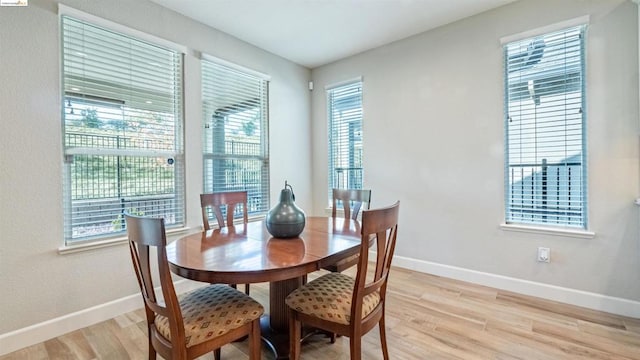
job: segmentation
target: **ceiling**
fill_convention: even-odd
[[[511,2],[516,0],[212,0],[150,0],[277,55],[309,68],[313,68],[447,24]]]

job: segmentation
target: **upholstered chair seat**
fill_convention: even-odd
[[[182,295],[178,297],[183,318],[186,342],[187,347],[196,345],[215,337],[219,337],[260,317],[264,312],[263,306],[248,296],[228,286],[218,284],[198,289]],[[156,314],[155,325],[159,333],[167,339],[171,341],[169,321],[167,317]]]
[[[295,290],[286,298],[286,304],[290,307],[301,313],[317,317],[326,320],[347,325],[351,324],[350,323],[351,302],[353,297],[354,279],[341,273],[330,273],[310,282],[303,287]],[[372,312],[380,302],[380,296],[378,291],[368,295],[363,298],[362,314],[363,319]]]

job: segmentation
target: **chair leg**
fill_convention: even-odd
[[[361,338],[362,334],[358,334],[350,337],[350,359],[353,360],[361,360]]]
[[[261,348],[260,325],[260,319],[258,318],[252,322],[251,327],[251,331],[249,335],[249,360],[261,360]]]
[[[219,348],[214,350],[214,360],[221,360],[221,348]]]
[[[151,360],[156,360],[157,358],[156,351],[153,346],[150,335],[152,333],[148,330],[149,335],[148,338],[148,359]]]
[[[332,344],[336,342],[337,334],[335,333],[331,333],[330,336],[330,341]]]
[[[289,328],[290,333],[289,340],[290,344],[289,359],[292,360],[298,360],[300,356],[301,327],[301,323],[297,318],[295,310],[290,309],[290,313]]]
[[[380,334],[380,338],[383,355],[383,359],[385,360],[389,360],[388,349],[386,339],[386,328],[385,324],[384,307],[382,316],[378,325],[379,326]]]

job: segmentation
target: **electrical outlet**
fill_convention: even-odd
[[[549,263],[550,261],[550,248],[542,247],[538,247],[537,260],[539,262],[544,262]]]

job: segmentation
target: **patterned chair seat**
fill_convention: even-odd
[[[295,290],[286,297],[286,304],[290,307],[301,313],[313,316],[330,321],[347,325],[350,324],[351,302],[355,282],[354,279],[341,273],[329,273],[318,278]],[[373,311],[380,302],[380,296],[378,292],[374,292],[363,298],[362,317],[364,318]]]
[[[196,345],[212,338],[217,337],[254,320],[262,315],[264,311],[263,306],[248,296],[226,285],[215,284],[183,294],[178,297],[184,322],[186,342],[187,348]],[[159,333],[171,341],[170,328],[168,318],[158,314],[155,319],[155,325]]]

